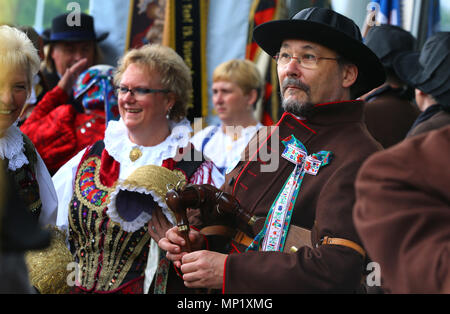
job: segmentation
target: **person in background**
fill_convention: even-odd
[[[413,102],[414,93],[412,88],[399,78],[394,69],[394,61],[401,53],[414,51],[416,41],[414,37],[408,32],[399,27],[390,25],[373,26],[369,31],[365,39],[365,43],[378,57],[381,61],[385,69],[387,79],[384,84],[362,97],[366,101],[365,108],[365,122],[369,131],[376,140],[385,148],[389,147],[396,144],[404,139],[412,125],[420,113],[419,109]]]
[[[262,80],[259,72],[254,63],[248,60],[239,60],[238,59],[228,61],[219,65],[213,72],[212,99],[217,115],[221,121],[220,125],[209,126],[194,135],[191,140],[195,148],[200,151],[215,164],[224,176],[227,169],[233,169],[236,164],[240,161],[241,154],[249,141],[262,125],[258,123],[254,116],[254,110],[262,89]]]
[[[361,168],[356,181],[356,201],[353,215],[356,228],[372,260],[379,264],[382,288],[387,292],[399,294],[412,294],[423,293],[430,294],[441,293],[450,294],[449,262],[450,216],[450,190],[448,186],[450,179],[450,169],[447,164],[450,153],[450,126],[447,126],[410,137],[395,146],[371,156]]]
[[[56,87],[45,95],[20,129],[31,139],[47,166],[51,174],[55,174],[58,169],[79,152],[89,145],[103,139],[106,126],[108,121],[120,119],[113,80],[114,67],[106,65],[94,65],[79,75],[73,89],[73,99],[82,104],[83,112],[76,111],[73,105],[66,103],[70,100],[67,91],[72,89],[72,77],[68,80],[65,88]],[[74,77],[79,70],[72,70],[79,65],[75,64],[64,76],[59,85],[63,83],[65,78],[70,74]]]
[[[425,43],[420,53],[416,52],[405,53],[399,56],[395,61],[394,67],[400,78],[415,88],[415,99],[421,113],[415,121],[407,135],[409,137],[442,127],[450,123],[450,73],[448,70],[450,67],[450,32],[440,32],[429,38]]]
[[[79,70],[78,74],[90,67],[97,64],[101,64],[102,60],[102,56],[101,51],[97,44],[105,39],[110,34],[106,32],[97,36],[95,31],[94,18],[86,13],[80,13],[79,25],[69,13],[65,13],[54,18],[50,29],[42,34],[45,46],[45,55],[42,72],[50,90],[57,86],[64,74],[75,64],[81,60],[86,60]],[[67,94],[72,95],[69,89]]]

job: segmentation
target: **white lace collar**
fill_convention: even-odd
[[[106,129],[104,138],[105,148],[108,152],[110,156],[120,163],[120,173],[119,178],[124,179],[135,169],[141,166],[151,164],[160,166],[165,159],[172,158],[177,154],[178,148],[187,146],[189,142],[190,136],[192,129],[188,120],[184,119],[178,123],[169,120],[169,126],[171,133],[164,141],[157,145],[148,147],[138,145],[130,141],[128,135],[128,131],[122,119],[118,121],[110,121]],[[130,153],[132,149],[137,147],[141,150],[142,156],[134,162],[130,160]]]
[[[8,165],[8,169],[14,171],[20,168],[25,164],[30,163],[24,153],[25,151],[24,143],[22,133],[17,126],[17,122],[13,123],[6,131],[4,136],[0,140],[0,158],[4,160],[6,159],[9,161]]]

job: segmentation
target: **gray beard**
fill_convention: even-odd
[[[299,117],[304,118],[309,118],[313,112],[314,110],[314,106],[313,104],[308,102],[306,103],[302,103],[298,102],[295,100],[286,100],[286,99],[282,97],[282,106],[285,111],[293,114]]]
[[[288,100],[283,97],[284,92],[288,85],[293,85],[299,88],[305,92],[309,97],[310,90],[309,87],[298,80],[289,77],[284,80],[282,86],[281,95],[282,105],[283,109],[287,112],[291,113],[299,117],[305,118],[309,118],[314,110],[314,105],[310,102],[299,102],[296,100]]]

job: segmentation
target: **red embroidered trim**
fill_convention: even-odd
[[[226,271],[226,267],[228,256],[226,256],[224,263],[223,279],[222,292],[222,294],[225,294],[225,287]]]
[[[236,190],[237,184],[240,179],[240,178],[250,163],[258,153],[261,147],[268,142],[268,141],[273,135],[276,129],[274,129],[274,130],[258,148],[257,152],[254,154],[242,169],[237,178],[233,188],[232,194],[234,195]],[[285,112],[279,121],[276,125],[276,127],[279,127],[280,123],[284,120],[286,116],[290,116],[294,119],[300,124],[307,129],[313,133],[316,134],[317,132],[307,126],[304,122],[293,115],[289,113]],[[258,158],[258,161],[263,162],[259,160]]]
[[[183,275],[179,272],[177,267],[172,263],[174,269],[178,277],[181,277],[179,278],[183,279]]]
[[[205,242],[205,246],[206,248],[204,249],[209,250],[209,243],[207,237],[203,234],[201,233],[199,229],[193,226],[190,226],[190,228],[192,228],[194,230],[198,231],[203,238]]]
[[[347,103],[360,102],[364,102],[360,100],[349,100],[347,101],[339,101],[326,103],[318,104],[314,105],[314,107],[324,106],[338,103]]]

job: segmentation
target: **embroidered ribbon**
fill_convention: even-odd
[[[292,135],[281,142],[286,146],[281,156],[295,164],[295,168],[283,186],[272,205],[268,214],[263,228],[255,238],[247,249],[255,251],[259,249],[262,240],[261,251],[283,251],[285,242],[289,228],[293,210],[305,173],[316,176],[321,167],[329,164],[333,152],[325,151],[321,151],[309,156],[304,145]]]

